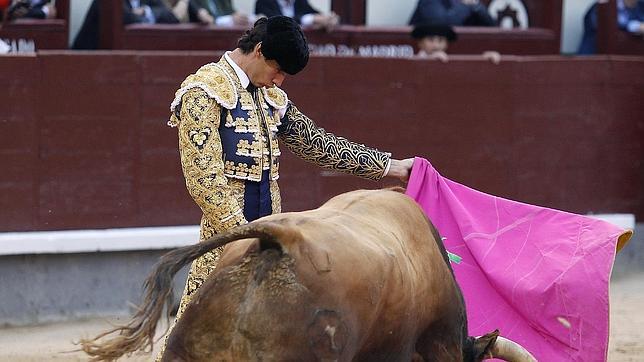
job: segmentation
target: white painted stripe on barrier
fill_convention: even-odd
[[[149,250],[175,248],[196,243],[199,239],[199,225],[191,226],[154,227],[136,228],[124,228],[92,230],[48,231],[26,232],[12,232],[0,233],[0,255],[43,254],[128,251],[135,250]]]

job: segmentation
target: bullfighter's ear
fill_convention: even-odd
[[[493,331],[475,339],[473,345],[473,355],[475,361],[481,361],[487,358],[492,358],[492,354],[491,350],[493,347],[499,334],[499,329]]]

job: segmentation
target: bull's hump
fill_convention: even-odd
[[[358,190],[339,195],[331,199],[319,208],[324,209],[330,209],[351,211],[355,209],[371,208],[374,212],[378,210],[387,209],[395,210],[397,208],[401,208],[415,206],[414,201],[406,195],[398,191],[386,189],[380,189],[378,190]]]

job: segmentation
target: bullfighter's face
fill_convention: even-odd
[[[268,59],[265,58],[261,51],[261,43],[255,47],[253,54],[254,56],[248,70],[248,75],[252,84],[257,87],[272,87],[273,85],[280,86],[285,79],[286,74],[281,69],[277,61]]]

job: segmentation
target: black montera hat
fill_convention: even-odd
[[[453,42],[457,39],[457,35],[453,30],[451,26],[447,25],[439,24],[422,24],[414,27],[411,36],[415,39],[421,39],[425,37],[432,36],[438,36],[445,37],[449,42]]]
[[[306,39],[298,23],[290,17],[281,16],[268,17],[266,33],[262,40],[262,53],[268,59],[272,59],[276,61],[284,72],[293,75],[305,68],[309,58],[309,51]]]

